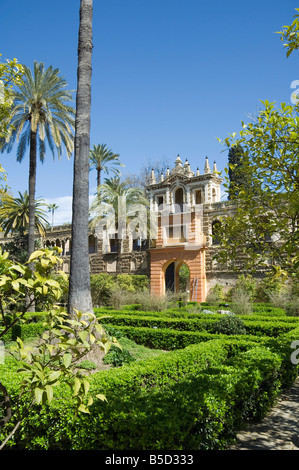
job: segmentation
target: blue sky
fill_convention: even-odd
[[[262,100],[290,103],[291,81],[299,79],[299,58],[296,52],[287,59],[279,35],[274,33],[292,22],[297,4],[291,0],[253,0],[244,3],[237,0],[203,2],[198,0],[94,0],[93,30],[94,34],[92,90],[91,145],[105,143],[117,154],[125,166],[123,173],[136,173],[149,161],[169,160],[171,166],[179,152],[182,159],[188,158],[192,168],[203,170],[205,156],[208,155],[211,165],[215,159],[219,170],[223,170],[227,163],[227,153],[215,138],[224,138],[230,133],[239,131],[241,120],[246,121],[260,109]],[[4,58],[16,58],[31,68],[35,60],[58,67],[72,90],[76,89],[78,20],[80,0],[52,0],[48,2],[37,0],[0,0],[0,50]],[[38,164],[36,196],[58,204],[59,208],[55,215],[55,223],[63,223],[71,220],[73,158],[53,159],[50,151],[44,164]],[[21,164],[16,162],[15,152],[0,154],[0,162],[8,173],[8,184],[14,194],[28,188],[28,155]],[[90,172],[90,196],[95,193],[96,173]]]

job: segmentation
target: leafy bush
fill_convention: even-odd
[[[36,323],[27,323],[29,324],[22,323],[18,323],[13,326],[6,334],[1,337],[1,340],[5,342],[15,341],[18,337],[24,341],[30,339],[35,338],[42,335],[42,333],[46,330],[46,326],[41,322]]]
[[[131,354],[129,350],[125,349],[120,349],[116,347],[112,346],[110,350],[106,356],[104,357],[103,362],[106,364],[111,364],[115,367],[119,367],[124,365],[125,364],[129,364],[137,360],[136,359],[132,354]]]
[[[299,316],[299,297],[294,297],[287,303],[285,308],[287,315],[292,316]]]
[[[117,276],[117,289],[122,289],[120,290],[131,292],[135,292],[135,288],[132,281],[132,276],[128,274],[120,274],[118,275]]]
[[[252,313],[252,308],[251,297],[247,290],[244,289],[240,287],[239,288],[234,290],[232,294],[231,308],[234,313],[237,314],[248,314]]]
[[[121,288],[116,284],[111,291],[108,302],[110,306],[114,308],[115,309],[120,309],[124,306],[131,303],[135,300],[135,297],[133,293],[125,289]]]
[[[281,308],[285,309],[287,304],[288,304],[290,297],[290,292],[289,294],[286,290],[282,290],[280,291],[269,291],[268,294],[269,300],[271,304],[272,305],[277,308]]]
[[[174,295],[168,291],[165,296],[152,295],[150,291],[146,290],[137,294],[136,299],[137,303],[141,304],[141,310],[148,311],[161,311],[166,310],[173,301]]]
[[[131,275],[131,281],[133,285],[136,292],[141,292],[139,291],[147,290],[149,287],[149,277],[145,275]]]
[[[231,298],[233,298],[234,294],[239,291],[244,292],[248,297],[250,301],[254,300],[256,296],[257,282],[251,275],[240,275],[237,281],[231,290],[230,293]]]
[[[287,285],[285,281],[282,277],[278,278],[273,277],[273,275],[268,275],[257,284],[256,293],[256,297],[259,301],[266,302],[272,302],[272,298],[278,298],[282,295],[286,293]],[[274,306],[280,306],[279,304]]]
[[[217,339],[224,340],[225,335],[216,333],[209,333],[205,331],[197,332],[175,330],[168,328],[133,327],[131,326],[118,326],[118,331],[120,331],[127,337],[137,343],[153,349],[161,349],[169,351],[172,351],[176,349],[182,349],[193,344],[198,344]],[[263,336],[245,335],[239,335],[237,339],[239,343],[243,340],[247,342],[250,341],[254,343],[258,342],[259,343],[264,341]],[[105,324],[106,331],[110,332],[111,325]]]
[[[96,364],[93,362],[88,360],[84,360],[80,362],[77,367],[81,369],[88,370],[93,370],[97,368]]]
[[[128,303],[137,303],[135,294],[137,294],[143,290],[148,288],[149,280],[147,276],[141,275],[133,275],[125,274],[113,275],[105,273],[101,273],[99,274],[91,275],[91,293],[94,306],[106,306],[111,305],[116,307],[114,308],[119,308]]]
[[[223,346],[223,342],[216,340],[163,355],[147,361],[137,362],[127,367],[97,373],[89,378],[91,391],[103,390],[108,402],[94,401],[91,410],[92,415],[83,414],[76,416],[71,395],[65,387],[61,386],[61,398],[53,401],[50,406],[44,408],[34,407],[30,419],[20,429],[12,443],[19,449],[36,450],[40,449],[63,450],[126,450],[130,449],[149,450],[189,450],[193,449],[206,450],[226,449],[245,419],[263,417],[273,403],[281,388],[283,368],[283,352],[276,352],[260,346],[246,348],[235,355],[228,357],[228,350]]]
[[[219,305],[223,300],[224,299],[223,286],[219,284],[216,284],[209,292],[206,298],[206,300],[207,304],[214,305]]]
[[[120,313],[115,315],[112,315],[105,321],[111,325],[115,325],[116,328],[121,325],[146,327],[157,328],[171,328],[186,331],[201,331],[205,330],[213,333],[213,325],[217,319],[211,318],[183,318],[185,317],[174,318],[164,315],[159,316],[132,314],[127,314],[127,312],[124,314]]]
[[[96,306],[107,305],[108,303],[114,286],[115,280],[114,276],[104,273],[99,274],[91,275],[91,293],[93,305]]]
[[[240,335],[246,334],[246,330],[244,322],[242,319],[233,315],[226,315],[218,321],[214,326],[214,329],[215,333],[225,334],[230,335]]]

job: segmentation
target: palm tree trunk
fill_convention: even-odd
[[[72,216],[72,242],[70,266],[69,300],[68,307],[68,312],[70,317],[74,316],[74,311],[77,310],[84,312],[93,312],[90,288],[89,252],[88,247],[89,205],[89,160],[90,136],[91,79],[92,65],[91,61],[92,53],[92,26],[93,0],[81,0],[80,9],[80,19],[78,49],[77,90],[76,105],[75,142],[74,170]]]
[[[30,139],[29,165],[29,216],[28,239],[28,259],[33,252],[34,252],[35,248],[35,201],[36,179],[36,155],[37,133],[31,130]],[[26,302],[28,306],[28,311],[35,312],[35,305],[33,295],[26,297]],[[32,271],[32,267],[30,266],[30,267]]]
[[[28,257],[34,252],[35,244],[35,200],[36,178],[36,149],[37,135],[35,131],[31,131],[30,139],[29,172],[29,218],[28,241]]]
[[[99,196],[99,187],[101,183],[101,169],[97,169],[97,190]]]

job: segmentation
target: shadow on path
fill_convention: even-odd
[[[236,443],[229,447],[228,450],[299,450],[299,377],[292,387],[281,395],[277,403],[265,418],[259,423],[250,423],[238,434]]]

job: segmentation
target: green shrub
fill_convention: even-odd
[[[129,304],[135,300],[135,294],[134,294],[128,290],[120,287],[116,284],[115,285],[110,294],[108,302],[110,306],[114,309],[122,309],[125,305]]]
[[[121,308],[126,303],[137,303],[135,295],[143,290],[148,288],[149,280],[147,276],[141,275],[134,275],[126,274],[112,275],[105,273],[101,273],[99,274],[91,275],[91,293],[94,306],[106,306],[110,305],[115,306],[120,305]],[[122,295],[119,295],[120,291]],[[124,301],[121,301],[123,297]]]
[[[229,335],[233,335],[246,334],[246,330],[244,322],[242,319],[233,315],[226,315],[218,321],[214,326],[214,330],[216,334],[217,333]]]
[[[112,291],[115,284],[115,276],[104,273],[99,274],[91,275],[91,293],[93,305],[96,306],[107,305]]]
[[[105,322],[116,325],[116,328],[121,325],[133,326],[140,327],[163,328],[171,328],[180,330],[185,331],[204,331],[213,332],[213,326],[216,320],[217,319],[211,318],[208,319],[204,318],[173,318],[169,316],[155,316],[149,315],[145,316],[134,314],[135,315],[128,314],[124,314],[120,313],[109,317]]]
[[[93,374],[89,379],[92,393],[105,393],[108,402],[96,400],[92,406],[90,415],[82,414],[75,416],[73,401],[68,390],[61,386],[61,398],[42,408],[34,407],[29,419],[19,430],[11,444],[18,449],[36,450],[40,449],[59,450],[170,450],[217,450],[226,449],[245,420],[252,418],[259,419],[269,410],[281,388],[281,372],[282,358],[280,354],[263,347],[254,347],[229,358],[221,341],[210,341],[203,344],[191,346],[183,350],[161,355],[156,358],[135,363],[129,366]]]
[[[253,310],[251,299],[251,294],[245,289],[241,287],[239,287],[232,292],[231,301],[231,308],[234,313],[237,314],[241,315],[248,314],[252,313],[252,308]]]
[[[118,287],[121,289],[126,290],[129,292],[137,292],[145,290],[143,289],[148,289],[149,285],[149,280],[148,276],[143,275],[125,274],[119,274],[116,278]]]
[[[149,277],[145,275],[131,275],[131,281],[133,285],[136,292],[147,290],[149,287]]]
[[[299,315],[299,297],[294,297],[287,303],[285,308],[286,312],[286,314],[290,316],[294,316],[298,317]]]
[[[141,304],[130,304],[122,306],[122,310],[133,311],[139,311],[141,308]]]
[[[114,346],[112,346],[110,350],[106,356],[104,357],[103,362],[106,364],[111,364],[115,367],[119,367],[124,365],[125,364],[129,364],[137,360],[136,359],[132,354],[131,354],[129,350],[125,349],[120,349]]]
[[[223,286],[219,284],[216,284],[209,292],[206,299],[207,304],[214,305],[218,305],[223,301],[224,297]]]
[[[77,367],[81,369],[88,370],[93,370],[97,368],[96,364],[93,362],[88,360],[84,360],[80,362]]]
[[[217,339],[221,339],[222,343],[229,340],[229,344],[232,344],[231,336],[218,333],[209,333],[205,331],[200,332],[182,331],[165,328],[156,329],[143,327],[118,326],[118,332],[132,340],[136,343],[153,349],[160,349],[170,351],[177,349],[182,349],[193,344],[197,344]],[[233,341],[236,341],[239,345],[243,342],[250,343],[266,343],[268,339],[260,335],[235,335]],[[111,332],[111,327],[109,324],[105,326],[106,331]]]
[[[232,297],[236,291],[240,290],[241,291],[247,294],[250,301],[254,300],[256,296],[257,282],[251,275],[240,275],[237,281],[230,291],[228,296]]]
[[[90,450],[126,450],[131,449],[182,450],[197,449],[202,450],[225,449],[245,420],[264,416],[283,387],[293,382],[298,374],[298,366],[291,362],[292,342],[299,337],[299,318],[286,316],[284,310],[272,308],[268,305],[256,305],[254,314],[247,316],[208,314],[188,312],[188,306],[160,312],[136,310],[141,306],[135,304],[127,306],[123,312],[104,307],[95,310],[98,315],[110,315],[103,325],[108,333],[119,338],[126,337],[145,346],[168,351],[153,359],[136,361],[125,347],[123,351],[112,347],[104,361],[116,367],[94,374],[88,378],[93,393],[105,393],[108,402],[95,400],[88,415],[83,414],[75,415],[75,404],[69,390],[60,384],[60,397],[45,407],[33,407],[28,420],[22,425],[9,445],[17,449]],[[9,367],[0,365],[1,380],[11,393],[18,395],[19,376],[15,371],[18,365],[10,363]],[[22,324],[13,332],[24,339],[41,334],[42,323]],[[93,363],[86,363],[85,368],[92,371]],[[15,423],[14,418],[7,429],[12,429]],[[28,404],[23,403],[24,410]]]
[[[203,332],[214,333],[214,326],[220,319],[229,316],[236,317],[236,315],[230,315],[216,314],[200,314],[200,315],[189,313],[178,315],[174,312],[163,312],[159,315],[153,312],[141,312],[137,311],[131,312],[127,311],[121,312],[115,312],[111,311],[107,313],[110,318],[104,319],[105,323],[113,324],[116,329],[120,326],[145,327],[149,327],[153,329],[158,328],[167,328],[184,331],[197,332]],[[289,331],[297,325],[299,319],[285,316],[276,318],[272,316],[260,316],[262,315],[246,316],[239,316],[243,321],[248,334],[257,334],[269,336],[277,336],[282,333]],[[178,308],[177,312],[181,311]]]
[[[135,288],[132,281],[132,276],[129,274],[120,274],[118,275],[117,276],[117,288],[122,290],[125,291],[131,292],[135,292]]]
[[[280,278],[274,278],[273,275],[268,275],[263,279],[257,283],[256,293],[256,297],[259,301],[266,302],[272,302],[272,298],[279,297],[285,293],[287,289],[287,285],[285,281],[282,277]]]
[[[39,322],[40,323],[30,323],[26,324],[18,323],[11,328],[1,339],[4,343],[6,342],[15,341],[18,337],[24,341],[30,339],[35,338],[39,336],[44,332],[46,328],[43,323]]]
[[[130,339],[137,343],[153,349],[162,349],[170,351],[177,349],[182,349],[190,345],[208,341],[219,338],[219,336],[205,331],[201,332],[181,331],[168,328],[155,328],[145,327],[123,326],[117,326],[117,329]],[[105,324],[104,327],[109,333],[114,325],[109,324]]]
[[[293,330],[296,325],[295,323],[285,321],[283,322],[278,320],[260,321],[254,321],[249,320],[244,321],[246,328],[248,334],[253,335],[257,335],[273,337],[277,337],[282,334],[286,333]]]
[[[168,291],[165,296],[160,296],[151,294],[150,290],[145,290],[136,295],[136,302],[141,305],[141,310],[148,311],[153,311],[160,312],[167,309],[171,305],[173,301],[174,295]]]

